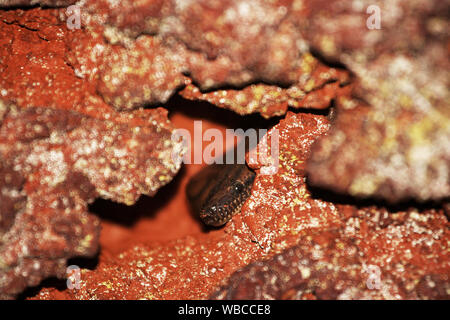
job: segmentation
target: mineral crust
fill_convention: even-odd
[[[76,2],[76,0],[0,0],[0,7],[10,7],[29,6],[33,6],[37,5],[44,6],[67,6]]]
[[[309,162],[309,180],[312,184],[355,196],[381,198],[393,202],[408,200],[423,201],[444,199],[450,197],[450,94],[448,89],[450,84],[448,52],[448,1],[381,1],[377,3],[381,11],[381,29],[370,29],[364,27],[368,17],[364,10],[370,5],[371,1],[360,1],[354,7],[351,1],[306,1],[311,21],[306,28],[308,41],[328,59],[342,61],[355,75],[357,80],[355,84],[351,99],[343,97],[337,99],[337,117],[333,128],[328,135],[319,141]]]
[[[448,6],[443,1],[381,1],[369,11],[371,1],[292,1],[258,2],[230,1],[152,1],[120,6],[106,1],[88,1],[80,3],[87,32],[95,38],[102,34],[108,43],[101,44],[103,61],[98,62],[92,75],[98,74],[98,89],[104,100],[118,109],[126,109],[166,101],[178,88],[184,98],[206,101],[241,114],[258,112],[267,117],[283,115],[288,107],[324,109],[335,99],[338,110],[335,128],[313,153],[309,177],[312,184],[355,196],[381,198],[396,202],[412,199],[422,201],[443,199],[450,195],[449,162],[450,139],[448,106],[449,96],[448,61],[447,47],[448,37]],[[326,67],[329,62],[346,66],[354,74],[352,98],[344,98],[350,88],[345,88],[352,78],[341,69]],[[84,57],[72,65],[81,73],[92,70]],[[352,113],[355,127],[361,128],[354,136],[345,130],[354,132],[346,122],[344,113]],[[371,12],[380,9],[380,29],[376,29]],[[369,106],[370,110],[364,118],[354,107],[361,104]],[[408,183],[406,177],[413,177],[414,183]]]
[[[0,14],[1,27],[0,68],[3,75],[0,84],[0,177],[1,184],[0,201],[0,298],[12,298],[28,286],[35,286],[43,279],[55,275],[64,278],[67,259],[78,256],[92,256],[98,251],[99,219],[88,212],[88,204],[99,197],[131,205],[143,194],[154,195],[159,188],[169,182],[179,169],[181,164],[172,161],[172,152],[182,152],[182,146],[170,139],[174,129],[167,118],[167,111],[161,108],[150,110],[139,110],[127,113],[117,113],[99,98],[91,82],[79,79],[65,61],[66,47],[64,41],[65,25],[60,23],[53,11],[29,10],[5,11]]]
[[[288,113],[287,117],[269,132],[268,144],[262,144],[260,152],[272,148],[272,135],[279,129],[279,156],[278,171],[271,175],[262,174],[261,168],[275,164],[270,158],[258,158],[251,166],[257,174],[251,195],[239,214],[223,229],[163,243],[140,243],[116,256],[103,258],[95,271],[83,270],[80,290],[43,289],[35,299],[194,299],[211,297],[222,298],[371,298],[398,299],[409,297],[448,297],[449,260],[449,242],[448,221],[442,209],[408,209],[395,211],[380,207],[334,203],[316,198],[307,188],[305,181],[305,162],[309,155],[311,144],[328,130],[329,124],[325,116]],[[365,285],[372,268],[365,269],[364,264],[381,272],[382,289],[372,290]],[[323,291],[317,288],[323,283]],[[269,262],[255,262],[262,259]]]
[[[419,213],[413,210],[406,212],[390,213],[378,208],[365,208],[363,211],[348,207],[340,210],[351,212],[341,229],[312,233],[301,237],[297,245],[288,249],[268,260],[256,262],[234,273],[219,290],[210,296],[214,299],[372,299],[446,299],[450,297],[448,253],[449,229],[442,229],[442,224],[448,224],[442,212],[432,211]]]
[[[291,2],[279,3],[228,1],[198,1],[187,3],[172,1],[160,1],[122,2],[121,6],[107,1],[86,1],[79,4],[85,31],[75,33],[70,63],[80,75],[98,79],[98,90],[106,102],[118,109],[128,109],[166,101],[179,89],[184,88],[180,93],[183,97],[194,100],[204,100],[242,114],[259,112],[265,117],[285,114],[288,107],[325,109],[339,92],[339,87],[348,83],[350,75],[343,70],[325,66],[310,54],[295,25],[299,12]],[[82,48],[78,40],[80,38],[91,38],[90,45]],[[65,20],[66,16],[61,10],[61,17]]]
[[[271,1],[108,1],[80,0],[81,29],[68,30],[66,9],[0,10],[0,214],[0,297],[11,298],[50,275],[64,276],[67,258],[93,255],[98,249],[99,219],[88,212],[88,204],[98,197],[132,205],[142,193],[150,195],[173,178],[181,164],[171,162],[171,153],[182,149],[170,139],[173,129],[163,108],[134,110],[139,107],[165,102],[176,92],[187,99],[204,100],[240,114],[259,112],[265,117],[284,115],[289,107],[325,109],[334,101],[337,115],[331,122],[322,115],[289,113],[267,136],[273,139],[278,129],[280,142],[277,161],[247,161],[257,174],[251,195],[239,214],[223,229],[165,242],[136,243],[119,255],[102,255],[95,271],[82,270],[81,290],[43,289],[36,298],[158,299],[221,298],[374,298],[393,299],[416,298],[449,298],[449,261],[448,204],[396,209],[375,202],[365,206],[311,191],[310,184],[359,197],[377,197],[396,202],[412,198],[417,201],[438,200],[450,196],[450,132],[448,60],[448,3],[440,1],[379,1],[382,29],[367,28],[369,1],[341,1],[283,0]],[[68,5],[74,1],[0,1],[0,6],[33,5],[53,6]],[[263,174],[267,167],[279,169],[271,175]],[[381,282],[372,282],[374,269]]]

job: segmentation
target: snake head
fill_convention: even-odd
[[[249,195],[249,186],[251,189],[251,185],[246,187],[243,182],[235,180],[233,181],[228,181],[224,189],[215,191],[204,205],[200,211],[200,218],[205,224],[218,227],[229,221],[233,216],[239,212],[243,204]]]
[[[194,209],[205,224],[216,227],[221,226],[228,222],[232,217],[239,212],[243,204],[249,196],[253,183],[255,177],[255,173],[247,168],[246,164],[228,164],[224,165],[212,165],[205,168],[189,182],[187,189],[188,196]]]

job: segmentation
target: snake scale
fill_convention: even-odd
[[[240,212],[242,206],[249,196],[255,177],[255,173],[248,168],[245,164],[213,164],[204,168],[189,180],[186,191],[189,200],[194,211],[198,214],[200,219],[207,225],[217,227],[225,224],[236,214]]]

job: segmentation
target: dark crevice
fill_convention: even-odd
[[[311,47],[310,50],[311,55],[325,65],[331,68],[340,69],[346,70],[350,72],[347,67],[346,65],[339,61],[334,59],[331,59],[327,58],[323,55],[317,50],[315,48]]]
[[[364,198],[356,197],[346,194],[333,191],[325,188],[313,186],[310,185],[307,179],[307,187],[310,192],[312,198],[332,203],[336,205],[350,205],[361,209],[369,207],[385,208],[387,210],[392,213],[409,210],[410,209],[416,209],[419,211],[424,211],[434,209],[438,210],[444,207],[450,200],[450,198],[437,201],[430,201],[420,202],[412,198],[403,200],[399,202],[393,203],[381,198],[372,197],[370,198]]]
[[[22,5],[14,5],[4,6],[0,6],[0,10],[5,11],[22,10],[26,11],[27,10],[35,9],[40,7],[39,3],[34,5],[30,5],[28,6]]]
[[[29,287],[17,296],[16,300],[25,300],[37,296],[42,289],[47,288],[52,288],[62,292],[67,289],[67,279],[60,279],[56,277],[50,277],[50,278],[43,279],[39,285],[33,287]],[[72,258],[67,261],[67,266],[75,265],[82,269],[94,270],[97,266],[99,262],[99,252],[93,257],[76,257]]]
[[[239,85],[227,84],[216,85],[206,89],[202,89],[202,85],[192,77],[189,72],[183,72],[182,74],[190,78],[192,82],[192,84],[196,86],[203,94],[210,93],[215,91],[224,90],[232,90],[239,91],[243,89],[252,85],[261,85],[274,86],[279,87],[283,89],[287,89],[296,83],[289,84],[276,81],[272,81],[262,80],[262,79],[245,82]]]
[[[186,99],[177,94],[170,98],[168,102],[161,106],[169,111],[169,120],[176,111],[196,120],[205,120],[221,124],[227,128],[232,129],[236,129],[240,128],[246,130],[251,128],[258,129],[269,129],[276,125],[285,118],[285,115],[271,117],[267,119],[263,117],[257,112],[245,115],[241,115],[231,110],[218,107],[210,102],[198,100],[192,100]],[[335,106],[334,98],[328,107],[323,109],[309,108],[301,108],[289,107],[287,111],[297,114],[302,113],[307,114],[329,116],[332,108]]]
[[[62,291],[68,288],[67,287],[66,279],[59,279],[55,277],[51,277],[44,280],[37,286],[33,287],[29,287],[26,289],[16,297],[16,300],[24,300],[35,297],[44,288],[53,288],[59,291]]]
[[[259,129],[269,129],[278,123],[285,116],[266,119],[258,113],[244,115],[240,115],[233,111],[226,109],[220,108],[206,101],[194,101],[186,99],[177,94],[168,99],[170,100],[162,106],[169,111],[169,120],[175,112],[183,114],[192,119],[197,120],[204,120],[223,125],[227,128],[232,129],[240,128],[245,130],[250,128]]]
[[[185,169],[183,165],[179,172],[170,183],[160,188],[155,196],[151,197],[142,195],[134,205],[128,206],[127,205],[99,198],[89,205],[89,211],[105,221],[113,222],[124,226],[131,227],[137,223],[142,218],[154,218],[159,209],[165,205],[176,192],[179,192],[181,179],[185,174]]]

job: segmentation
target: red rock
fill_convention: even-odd
[[[179,92],[182,97],[192,100],[204,100],[219,107],[229,109],[239,114],[244,115],[258,112],[265,118],[284,115],[289,107],[296,108],[327,109],[330,105],[332,100],[342,93],[340,86],[346,85],[350,77],[345,71],[324,66],[310,54],[306,54],[303,60],[305,64],[305,70],[302,75],[302,80],[286,89],[275,85],[259,84],[253,84],[240,89],[229,89],[217,90],[203,93],[194,84],[190,83]]]
[[[361,2],[361,8],[352,7],[351,2],[331,1],[326,4],[321,2],[309,2],[312,25],[308,27],[316,31],[308,33],[311,42],[327,57],[340,60],[355,74],[357,79],[351,99],[340,97],[337,101],[337,117],[334,125],[328,136],[319,141],[309,162],[309,177],[312,184],[355,196],[381,198],[393,202],[399,202],[407,200],[424,201],[446,199],[450,194],[450,115],[448,105],[449,97],[449,78],[444,70],[449,69],[447,44],[450,38],[443,30],[448,23],[448,6],[441,1],[418,1],[400,1],[394,5],[388,1],[381,1],[382,19],[382,30],[370,30],[363,27],[366,17],[363,10],[369,2]],[[346,36],[352,30],[357,30],[351,38]]]
[[[166,101],[179,88],[187,86],[181,93],[185,98],[207,101],[242,114],[259,112],[266,117],[285,114],[287,106],[325,109],[338,93],[337,83],[342,85],[348,83],[348,74],[342,70],[327,67],[320,63],[304,48],[300,49],[301,55],[297,57],[301,40],[292,20],[297,13],[290,3],[270,4],[261,4],[260,12],[245,11],[246,6],[254,6],[254,4],[231,1],[209,2],[199,1],[186,6],[176,6],[170,1],[145,1],[117,6],[106,1],[88,1],[81,9],[87,32],[77,32],[69,45],[72,49],[70,55],[70,62],[79,75],[98,79],[98,90],[106,102],[118,109],[127,109]],[[275,85],[267,85],[258,83],[248,86],[238,94],[236,90],[220,90],[200,93],[196,85],[203,89],[210,89],[223,86],[239,86],[264,81]],[[194,35],[199,33],[198,28],[216,38],[217,42],[203,42],[202,38]],[[245,26],[251,22],[259,31],[257,36],[249,36]],[[194,22],[194,16],[209,14],[210,19],[200,19],[202,26]],[[243,15],[232,23],[226,21],[227,15]],[[287,90],[275,84],[292,84]],[[255,19],[260,14],[267,15],[266,19]],[[271,42],[267,43],[266,38],[270,33]],[[247,48],[250,44],[253,49],[249,54]],[[106,43],[99,35],[107,38]],[[80,37],[87,40],[80,43]],[[271,10],[280,5],[278,10]],[[237,13],[238,7],[243,12]]]
[[[256,262],[234,273],[218,291],[212,294],[211,298],[226,299],[449,299],[449,271],[448,252],[441,249],[448,246],[449,232],[444,226],[449,224],[441,212],[431,210],[419,213],[414,210],[406,212],[389,213],[385,210],[378,208],[367,208],[360,210],[349,207],[339,209],[353,211],[353,216],[347,218],[342,228],[302,236],[297,245],[288,249],[268,260]]]
[[[89,213],[86,205],[98,196],[132,205],[142,193],[151,195],[172,178],[179,166],[169,164],[170,153],[175,147],[169,139],[173,129],[163,108],[117,113],[166,100],[185,85],[180,94],[190,99],[205,100],[243,114],[259,112],[266,117],[285,114],[288,106],[325,109],[336,98],[338,111],[330,132],[309,151],[315,140],[328,131],[329,123],[324,116],[291,113],[275,128],[280,130],[280,169],[274,176],[261,175],[262,162],[251,165],[258,174],[251,196],[238,215],[223,229],[167,241],[140,242],[139,236],[115,249],[123,253],[103,252],[96,270],[82,272],[82,288],[78,291],[45,289],[35,298],[130,298],[206,298],[221,285],[240,284],[233,273],[253,262],[279,255],[293,265],[279,272],[300,287],[288,288],[284,279],[275,277],[276,286],[262,290],[270,297],[292,298],[399,297],[439,298],[448,293],[448,219],[436,203],[436,209],[407,209],[398,212],[377,206],[340,205],[310,193],[305,177],[315,184],[359,196],[376,196],[398,201],[410,196],[418,200],[437,199],[448,195],[448,112],[444,70],[447,66],[442,5],[437,2],[414,1],[409,10],[404,1],[398,2],[403,14],[385,19],[386,27],[379,38],[361,27],[349,36],[350,29],[365,22],[365,12],[351,1],[311,2],[277,1],[273,3],[242,1],[194,1],[184,4],[149,0],[138,2],[83,1],[81,30],[68,31],[65,24],[65,9],[0,10],[0,95],[0,182],[6,185],[0,196],[0,232],[4,241],[0,247],[0,296],[9,298],[50,275],[64,276],[66,260],[75,255],[91,255],[97,250],[99,219]],[[313,273],[312,280],[321,281],[326,288],[322,292],[295,273],[300,251],[312,253],[312,242],[320,246],[326,263],[335,258],[342,262],[339,270]],[[365,262],[379,266],[387,282],[385,292],[366,291],[360,271]],[[252,286],[267,279],[266,266],[280,267],[273,259],[237,272]],[[327,67],[309,54],[309,46],[325,58],[345,64],[355,76],[351,85],[348,71]],[[252,296],[242,287],[225,295]],[[392,159],[407,159],[411,154],[416,156],[392,168]],[[321,266],[308,258],[310,272]],[[342,251],[341,244],[347,244],[358,253]],[[331,274],[343,282],[330,280]],[[330,25],[338,31],[330,33]],[[393,179],[385,178],[393,171]]]
[[[76,0],[0,0],[0,7],[6,7],[27,6],[33,6],[38,4],[42,6],[66,6],[72,4],[76,2]]]
[[[0,246],[0,297],[9,298],[21,292],[25,287],[37,285],[43,279],[54,275],[64,277],[66,260],[76,256],[91,256],[98,251],[99,219],[88,212],[87,205],[98,196],[131,205],[136,201],[141,194],[154,195],[157,189],[169,182],[180,167],[180,163],[174,163],[171,158],[172,151],[181,147],[170,140],[173,128],[167,118],[167,111],[161,108],[119,114],[106,104],[97,96],[92,82],[79,79],[65,61],[66,46],[63,41],[65,28],[58,20],[52,10],[45,11],[35,9],[28,11],[9,11],[1,12],[2,35],[0,67],[4,76],[0,81],[2,99],[0,103],[0,179],[6,183],[1,199],[0,214],[2,242]]]
[[[335,204],[313,197],[308,190],[304,180],[305,164],[311,145],[315,139],[328,130],[328,121],[322,116],[289,113],[286,118],[271,130],[280,129],[280,167],[276,175],[263,175],[259,171],[263,162],[253,165],[257,175],[251,196],[242,209],[224,229],[161,243],[140,243],[118,255],[103,258],[95,271],[83,270],[81,290],[59,292],[54,289],[43,289],[35,299],[137,299],[141,298],[158,299],[185,299],[206,298],[221,284],[226,285],[213,297],[238,298],[367,298],[442,297],[445,293],[449,267],[447,255],[449,236],[446,226],[448,222],[442,211],[409,209],[405,211],[389,211],[381,207],[363,207]],[[372,291],[365,288],[367,278],[362,271],[364,263],[376,265],[382,270],[383,291]],[[305,283],[303,278],[298,276],[297,259],[303,251],[308,253],[306,264],[310,272],[310,283]],[[290,265],[280,265],[277,257],[267,262],[257,262],[232,275],[237,270],[252,262],[269,259],[279,253]],[[340,262],[329,272],[321,269],[318,260],[328,264],[336,258]],[[429,291],[432,278],[440,290],[437,294]],[[323,282],[324,290],[313,292],[318,280]],[[278,269],[275,274],[267,271],[267,267]],[[252,289],[262,289],[260,296]],[[268,279],[275,279],[269,285]],[[245,290],[247,284],[251,290]]]

